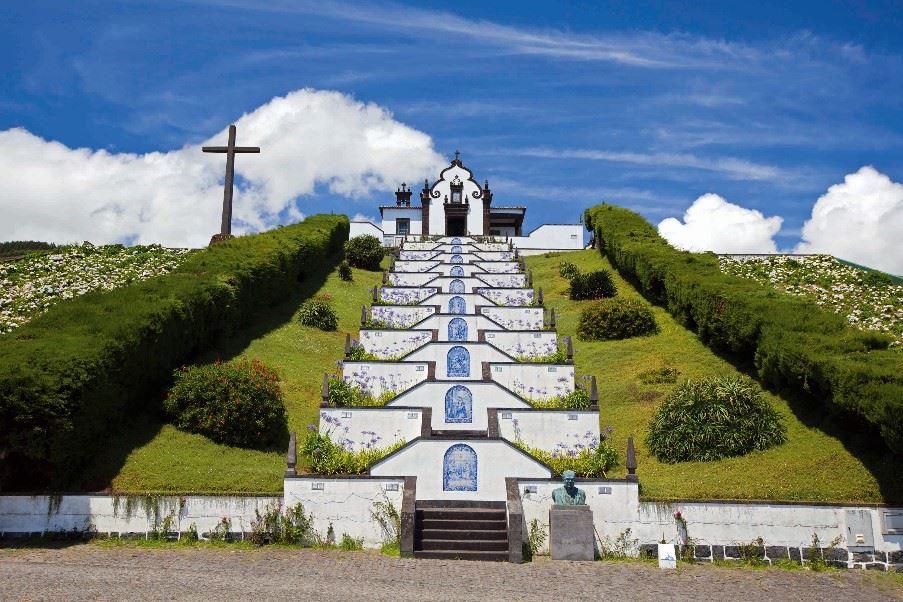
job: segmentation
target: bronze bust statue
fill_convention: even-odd
[[[557,505],[585,505],[585,492],[575,486],[575,472],[571,470],[565,470],[562,474],[565,486],[554,489],[552,493],[553,503]]]

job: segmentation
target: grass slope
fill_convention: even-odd
[[[202,363],[217,359],[228,360],[242,356],[256,358],[277,369],[281,377],[290,430],[302,434],[309,423],[318,423],[322,376],[325,371],[333,372],[343,353],[345,332],[357,337],[361,306],[368,304],[370,297],[368,289],[381,281],[381,273],[354,269],[354,283],[343,282],[334,270],[326,277],[300,286],[293,296],[281,306],[273,308],[247,330],[219,344],[197,362]],[[141,416],[111,444],[109,457],[100,458],[94,475],[89,475],[89,482],[110,483],[115,492],[238,492],[281,493],[285,463],[285,450],[267,452],[242,449],[214,443],[205,437],[180,431],[155,416]],[[338,331],[326,332],[300,325],[297,319],[297,311],[303,301],[314,294],[329,294],[339,317]]]
[[[823,417],[809,414],[791,400],[768,392],[765,398],[781,413],[788,428],[788,441],[781,446],[742,457],[702,463],[662,464],[650,455],[644,441],[648,425],[655,409],[672,385],[642,385],[636,376],[644,371],[665,366],[678,368],[681,379],[737,373],[736,367],[701,343],[694,334],[681,326],[662,307],[652,306],[661,331],[657,335],[620,341],[588,342],[575,341],[575,363],[579,374],[595,374],[599,380],[600,423],[614,427],[613,442],[623,457],[628,435],[635,435],[642,497],[658,499],[688,498],[887,502],[903,500],[898,469],[892,458],[873,443],[855,445],[831,434],[837,426],[823,422]],[[575,335],[580,309],[590,301],[571,301],[567,299],[568,282],[557,274],[559,263],[565,260],[575,263],[582,271],[604,268],[612,271],[620,295],[626,298],[642,298],[595,249],[549,257],[540,256],[527,258],[528,268],[533,270],[535,285],[544,287],[546,306],[557,308],[559,334]],[[622,465],[612,476],[621,476],[626,472]]]

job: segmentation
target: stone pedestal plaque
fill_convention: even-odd
[[[550,510],[550,551],[552,560],[594,560],[594,538],[593,515],[591,508],[587,505],[553,505]]]

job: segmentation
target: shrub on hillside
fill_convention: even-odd
[[[166,396],[163,407],[177,428],[206,436],[218,443],[243,447],[268,448],[281,444],[287,431],[287,417],[277,373],[258,361],[239,360],[235,362],[217,362],[207,365],[183,367],[175,372],[175,383]]]
[[[760,387],[750,379],[743,377],[713,377],[697,381],[690,380],[674,389],[655,412],[647,438],[647,444],[654,455],[662,462],[707,461],[746,454],[758,450],[764,450],[786,441],[785,428],[778,413],[762,396]]]
[[[351,266],[372,271],[378,271],[385,251],[381,241],[376,236],[365,235],[352,238],[345,242],[344,247],[346,258]]]
[[[349,282],[353,281],[353,273],[350,265],[347,260],[344,260],[339,263],[338,271],[340,278],[344,281]]]
[[[608,270],[599,270],[594,272],[584,273],[578,273],[570,278],[570,300],[576,300],[597,299],[617,296],[617,290],[612,279],[611,274]]]
[[[578,337],[583,340],[614,340],[654,334],[659,330],[651,309],[645,304],[636,300],[626,300],[619,298],[601,300],[586,307],[581,311],[577,331]]]
[[[579,270],[576,265],[571,262],[566,261],[559,264],[559,272],[560,276],[568,280],[570,280],[576,276],[580,274]]]
[[[338,323],[337,314],[327,299],[323,297],[316,297],[303,302],[299,311],[299,320],[304,325],[314,327],[326,331],[336,331]]]

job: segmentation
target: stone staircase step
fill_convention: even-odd
[[[422,550],[414,552],[414,557],[424,559],[450,559],[505,562],[508,561],[508,553],[496,551],[481,551],[471,550],[467,551],[457,550]]]
[[[420,533],[422,540],[460,540],[464,539],[483,540],[507,540],[507,529],[472,529],[424,528]]]
[[[504,510],[473,508],[428,508],[426,509],[416,509],[417,518],[423,521],[436,520],[475,521],[499,521],[507,523],[506,515]]]
[[[451,519],[431,519],[425,522],[418,519],[418,530],[463,530],[490,531],[507,529],[507,520],[489,520],[485,521],[473,520],[464,521]]]
[[[508,544],[507,539],[499,540],[485,540],[481,539],[465,540],[427,540],[425,539],[421,542],[420,549],[424,551],[438,550],[453,551],[492,551],[505,552],[508,548]]]

